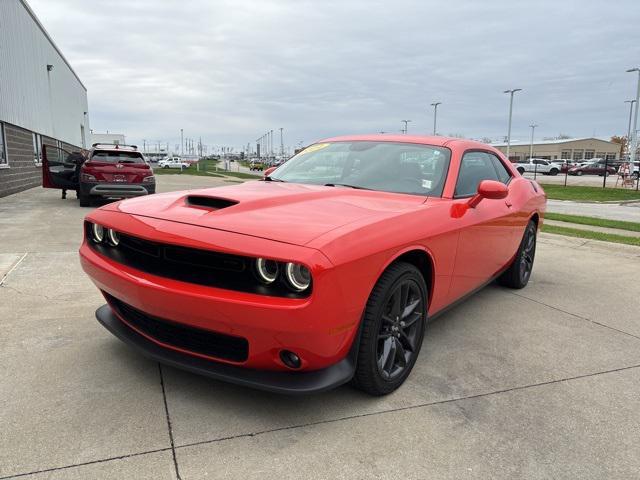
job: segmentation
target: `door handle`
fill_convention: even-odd
[[[505,200],[505,205],[510,208],[512,207],[512,202],[508,200]]]

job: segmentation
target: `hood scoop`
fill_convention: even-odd
[[[238,201],[215,197],[194,195],[190,195],[186,197],[186,204],[189,206],[211,210],[218,210],[232,206],[238,204]]]

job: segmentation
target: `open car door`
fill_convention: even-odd
[[[70,153],[63,149],[46,145],[42,145],[42,184],[44,188],[52,188],[73,190],[77,190],[79,185],[79,180],[76,173],[77,165],[72,159],[69,159]]]

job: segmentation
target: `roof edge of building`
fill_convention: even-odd
[[[86,87],[62,52],[55,43],[43,25],[39,20],[35,13],[28,4],[26,0],[19,0],[26,10],[43,33],[49,42],[56,51],[60,56],[70,70],[78,81],[84,90],[87,91]]]

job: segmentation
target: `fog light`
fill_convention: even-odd
[[[109,244],[115,247],[119,245],[120,239],[119,233],[112,229],[108,229],[107,232],[107,240]]]
[[[293,263],[287,263],[286,268],[286,277],[290,285],[293,289],[301,292],[307,289],[310,285],[311,281],[311,277],[310,273],[308,269],[302,265]]]
[[[256,270],[261,281],[267,284],[273,283],[277,278],[279,270],[278,263],[275,261],[262,258],[258,258],[256,261]]]
[[[104,230],[103,226],[94,223],[91,227],[92,239],[95,243],[99,243],[103,242],[104,238]]]
[[[288,367],[294,369],[298,369],[301,365],[301,361],[299,357],[294,353],[290,351],[286,350],[282,350],[280,353],[280,358],[283,363]]]

